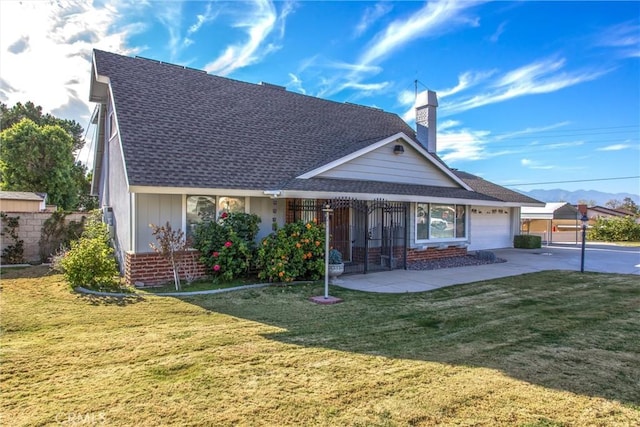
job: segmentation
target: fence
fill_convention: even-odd
[[[52,254],[58,249],[58,245],[53,242],[49,242],[45,245],[41,245],[43,227],[46,221],[56,213],[50,212],[5,212],[8,218],[19,217],[19,225],[17,229],[18,239],[24,241],[24,258],[26,263],[38,264],[42,262],[47,262]],[[74,212],[66,215],[64,220],[67,224],[73,221],[80,222],[83,218],[87,216],[87,212]],[[4,251],[7,246],[14,244],[14,241],[6,234],[1,237],[0,251]],[[5,221],[0,219],[0,229],[4,231]]]

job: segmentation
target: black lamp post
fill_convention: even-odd
[[[582,224],[582,240],[581,261],[581,273],[584,273],[585,250],[586,242],[586,233],[588,218],[586,214],[583,214],[581,218]]]

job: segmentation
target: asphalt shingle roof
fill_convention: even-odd
[[[367,107],[330,101],[295,93],[265,85],[252,84],[207,74],[201,71],[141,58],[133,58],[94,50],[97,73],[110,79],[127,170],[129,185],[253,189],[270,189],[322,164],[329,162],[365,146],[367,141],[378,141],[401,132],[415,139],[415,133],[398,115]]]
[[[544,203],[533,198],[498,185],[472,174],[457,170],[452,170],[454,174],[475,191],[495,198],[502,201],[521,204],[538,205],[544,205]]]
[[[94,49],[96,73],[109,78],[116,112],[129,184],[136,186],[214,188],[258,190],[271,189],[409,195],[537,204],[541,202],[464,172],[454,171],[456,175],[474,190],[392,183],[313,178],[307,180],[295,179],[299,175],[401,132],[416,141],[415,131],[398,116],[381,110],[353,104],[341,103],[290,92],[276,86],[253,84],[207,74],[202,71],[148,59],[128,57]]]

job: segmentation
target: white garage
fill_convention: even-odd
[[[514,208],[500,208],[488,206],[472,206],[470,218],[470,241],[469,250],[476,250],[493,249],[509,247],[513,247],[514,227],[513,219],[514,215],[513,212]]]

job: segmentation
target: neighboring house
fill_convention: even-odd
[[[593,206],[587,208],[587,216],[591,225],[599,218],[624,217],[633,215],[632,213],[626,210],[620,209],[614,209],[601,206]]]
[[[580,241],[582,224],[580,220],[581,216],[577,208],[569,203],[563,202],[546,203],[544,207],[523,207],[521,210],[521,230],[522,234],[529,234],[541,236],[542,240],[547,243],[558,242],[571,242],[576,243]]]
[[[114,244],[128,283],[167,281],[148,245],[154,241],[149,225],[167,223],[190,233],[201,212],[243,211],[257,214],[262,220],[259,238],[271,233],[273,225],[301,219],[321,218],[323,205],[328,204],[334,209],[331,228],[332,245],[342,250],[349,272],[365,272],[383,268],[401,268],[416,260],[464,254],[469,250],[512,247],[514,234],[518,234],[521,206],[543,206],[539,201],[446,166],[436,154],[436,93],[429,91],[419,95],[416,132],[395,114],[354,104],[334,102],[287,91],[284,87],[264,83],[252,84],[211,75],[198,70],[142,58],[133,58],[94,50],[89,100],[99,104],[94,119],[98,125],[92,189],[105,209],[105,218],[113,228]]]
[[[47,196],[46,193],[23,192],[17,191],[0,191],[0,211],[5,212],[40,212],[46,210],[46,200]]]

